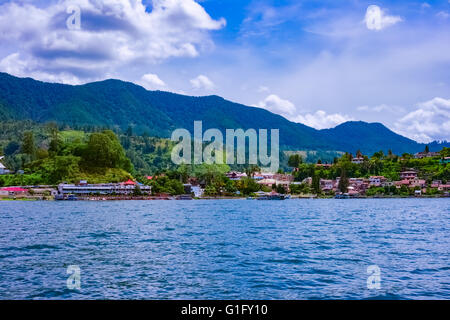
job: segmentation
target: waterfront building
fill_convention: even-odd
[[[335,190],[336,181],[335,180],[321,179],[320,180],[320,187],[323,192],[326,192]]]
[[[92,195],[90,194],[109,195],[113,194],[122,195],[130,195],[134,193],[137,186],[139,186],[141,192],[148,195],[151,191],[151,187],[144,185],[129,180],[122,183],[91,184],[86,183],[74,184],[69,184],[63,183],[58,185],[58,194],[63,196],[71,194],[80,195]]]
[[[0,196],[4,196],[2,197],[9,196],[26,196],[24,195],[28,194],[28,189],[24,189],[19,187],[3,187],[5,188],[0,188]]]

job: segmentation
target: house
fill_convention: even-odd
[[[329,191],[333,191],[336,184],[336,181],[332,180],[324,179],[320,179],[320,186],[321,190],[325,192]]]
[[[408,187],[410,183],[410,180],[406,179],[404,179],[400,181],[395,181],[395,183],[394,183],[397,188],[399,188],[404,185],[405,186],[407,186]]]
[[[445,157],[441,159],[440,162],[442,164],[446,164],[450,163],[450,157]]]
[[[360,194],[364,194],[369,187],[369,180],[361,178],[350,178],[349,181],[349,187],[352,187],[354,191],[358,192]]]
[[[408,170],[400,173],[400,178],[403,180],[413,180],[417,178],[417,172],[413,170]]]
[[[0,188],[0,196],[24,196],[29,192],[27,191],[29,190],[18,187],[7,187],[3,188]]]
[[[433,180],[431,184],[431,188],[438,188],[442,183],[442,181],[440,180]]]
[[[426,180],[418,179],[413,179],[415,180],[410,180],[410,187],[413,188],[418,187],[422,188],[426,186]]]
[[[9,173],[9,172],[3,164],[2,162],[1,162],[4,157],[5,156],[0,156],[0,175],[3,174]]]
[[[358,156],[351,159],[353,160],[351,162],[355,164],[362,164],[364,161],[364,157],[360,156]]]
[[[248,174],[239,172],[233,171],[232,171],[227,173],[226,172],[226,177],[230,179],[230,180],[237,181],[242,179],[243,178],[247,177],[247,175]]]
[[[317,165],[316,163],[316,167],[321,167],[326,169],[331,167],[332,165],[333,164],[324,163],[326,164],[320,163],[318,163]]]
[[[415,154],[414,157],[416,159],[430,158],[440,156],[440,153],[438,152],[419,152]]]
[[[36,188],[31,188],[29,192],[36,196],[53,196],[53,197],[57,195],[58,191],[55,189],[47,187],[40,187]]]
[[[370,176],[369,179],[369,184],[370,186],[374,186],[378,187],[383,186],[384,182],[386,182],[387,179],[383,176]]]
[[[274,185],[276,185],[276,180],[274,179],[263,179],[257,182],[257,183],[261,185],[263,185],[270,188]]]

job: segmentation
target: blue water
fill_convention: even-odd
[[[0,201],[0,299],[334,299],[365,299],[370,298],[393,299],[450,299],[450,199],[291,200],[282,201],[216,200],[194,201],[38,202]],[[68,265],[79,265],[81,272],[81,290],[69,290],[66,285]],[[380,289],[367,289],[368,265],[377,265],[380,269]]]

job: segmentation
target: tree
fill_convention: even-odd
[[[100,133],[93,133],[90,135],[86,150],[85,149],[84,159],[87,165],[94,167],[111,168],[120,168],[126,170],[127,172],[131,172],[133,168],[129,159],[126,157],[125,152],[116,135],[110,130],[106,130]]]
[[[347,177],[346,169],[343,166],[341,169],[341,173],[339,182],[338,186],[339,190],[343,193],[345,193],[348,191],[349,181]]]
[[[294,168],[298,168],[303,161],[301,156],[298,154],[293,154],[295,155],[291,155],[288,160],[288,166]]]
[[[5,156],[9,156],[14,154],[18,151],[20,150],[20,145],[18,142],[14,141],[10,141],[6,147],[5,147],[3,151]]]
[[[312,177],[312,181],[311,185],[312,189],[315,194],[320,194],[321,192],[320,183],[320,179],[319,175],[315,174]]]
[[[255,173],[260,171],[261,169],[256,165],[252,165],[248,167],[247,166],[246,170],[245,170],[248,177],[253,177]]]
[[[60,138],[59,131],[57,124],[52,122],[52,123],[47,124],[47,129],[50,135],[50,137],[49,150],[48,148],[49,153],[54,155],[59,153],[57,152],[59,152],[62,145],[62,142]]]
[[[30,156],[31,160],[35,158],[36,149],[34,136],[33,132],[29,131],[25,131],[23,135],[22,148],[22,152]]]
[[[429,153],[430,152],[429,147],[427,144],[425,147],[425,153]]]
[[[142,192],[140,186],[137,184],[136,183],[133,193],[134,196],[141,196],[142,194]]]
[[[127,137],[131,137],[133,134],[133,130],[131,126],[128,126],[127,131],[126,129],[126,133]]]
[[[285,194],[287,193],[285,188],[282,184],[278,184],[276,187],[276,192],[280,194]]]

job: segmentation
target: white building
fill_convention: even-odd
[[[1,156],[0,157],[0,174],[5,174],[7,173],[7,169],[6,168],[2,163],[1,160],[5,157]]]
[[[133,182],[124,182],[126,183],[121,183],[113,184],[115,183],[101,184],[77,184],[79,185],[71,184],[63,184],[58,185],[58,194],[61,195],[75,194],[76,195],[88,195],[92,194],[107,195],[113,194],[122,195],[129,195],[134,193],[137,184]],[[151,191],[151,187],[144,185],[139,185],[141,192],[148,195]]]

